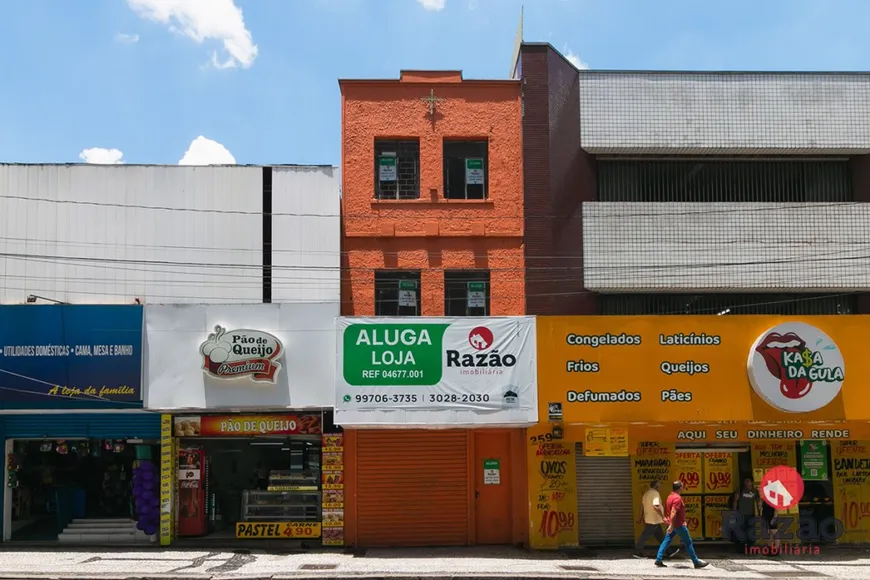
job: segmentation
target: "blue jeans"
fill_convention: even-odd
[[[666,554],[671,544],[674,537],[678,534],[687,552],[694,564],[700,561],[695,552],[692,539],[686,526],[682,525],[675,528],[669,533],[666,536],[661,544],[658,552],[656,558],[657,561],[662,561]]]

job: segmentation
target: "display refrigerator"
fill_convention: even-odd
[[[205,494],[205,461],[203,449],[197,448],[185,448],[179,450],[179,456],[177,476],[178,487],[177,496],[178,508],[176,512],[178,516],[177,529],[179,536],[201,536],[207,534],[207,524]]]

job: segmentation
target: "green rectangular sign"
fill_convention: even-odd
[[[443,335],[450,324],[352,324],[343,331],[343,350],[344,354],[343,373],[346,384],[356,386],[417,386],[438,384],[442,378]]]
[[[802,440],[800,444],[801,476],[804,480],[811,481],[825,481],[829,479],[828,474],[828,448],[825,441],[819,440]]]

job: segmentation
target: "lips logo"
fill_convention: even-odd
[[[829,404],[840,392],[845,376],[845,369],[842,354],[832,339],[819,329],[805,323],[785,323],[770,329],[757,339],[750,350],[748,362],[748,375],[754,390],[768,404],[784,412],[801,413],[815,411]]]
[[[765,336],[755,350],[762,355],[768,369],[772,375],[780,381],[780,391],[783,396],[792,399],[799,399],[808,394],[812,388],[813,384],[807,377],[789,378],[787,370],[788,366],[785,361],[795,356],[800,356],[802,364],[808,356],[812,360],[804,341],[796,333],[788,333],[782,336],[774,331]]]

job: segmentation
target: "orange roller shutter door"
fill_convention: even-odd
[[[469,499],[468,432],[460,430],[439,431],[409,430],[369,431],[361,430],[357,432],[356,457],[356,497],[357,545],[362,548],[400,546],[448,546],[467,545],[469,537]]]

